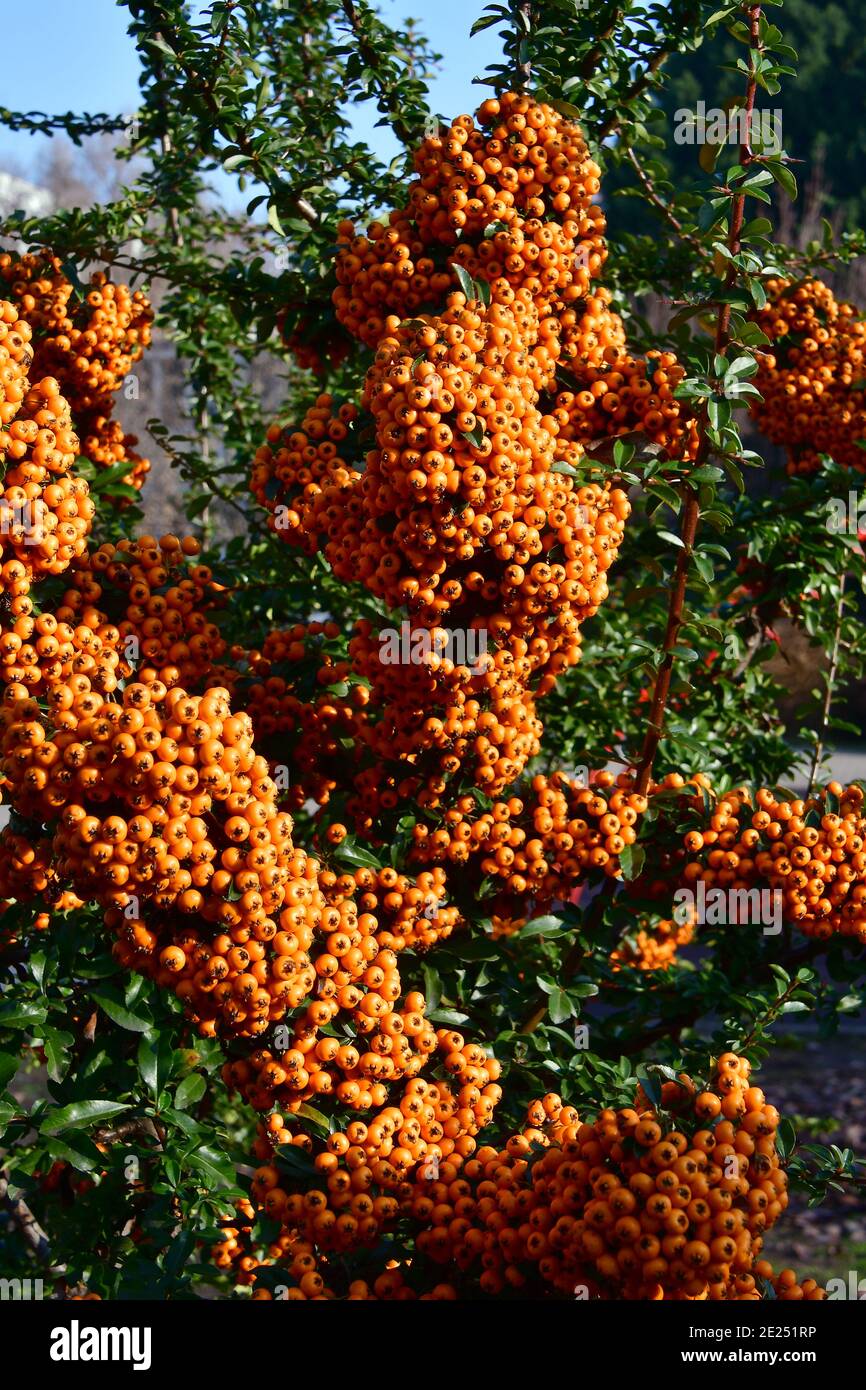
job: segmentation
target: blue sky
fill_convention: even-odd
[[[51,36],[51,60],[37,63],[23,61],[4,64],[2,102],[12,109],[58,113],[69,109],[116,114],[134,111],[138,101],[138,59],[126,29],[128,11],[113,0],[38,0],[29,4],[16,4],[6,16],[4,34],[8,54],[39,54],[43,49],[46,34]],[[384,20],[398,24],[410,15],[418,20],[435,50],[449,56],[431,85],[432,110],[448,115],[471,109],[484,94],[472,81],[498,53],[495,31],[487,30],[469,40],[469,30],[485,0],[380,0],[379,10]],[[10,156],[23,173],[47,138],[0,129],[0,169]],[[372,104],[358,110],[355,126],[359,138],[369,139],[386,157],[398,151],[388,132],[373,129],[378,117]]]

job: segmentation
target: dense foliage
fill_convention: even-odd
[[[773,1270],[761,1248],[795,1184],[813,1198],[864,1181],[854,1153],[804,1145],[753,1080],[781,1018],[813,1011],[828,1037],[861,1009],[866,931],[866,818],[863,789],[826,779],[838,718],[839,694],[862,676],[863,324],[819,277],[858,255],[859,232],[797,250],[774,240],[771,196],[796,197],[796,163],[760,130],[756,101],[792,79],[797,57],[762,5],[513,3],[487,6],[475,24],[502,34],[474,116],[430,115],[425,81],[435,57],[414,25],[392,30],[364,3],[220,0],[198,20],[178,0],[126,0],[143,73],[136,117],[0,112],[12,129],[116,134],[135,174],[116,203],[0,223],[0,460],[4,466],[0,623],[0,763],[11,820],[0,838],[0,1114],[5,1155],[0,1267],[19,1278],[39,1266],[71,1296],[426,1298],[817,1298],[816,1281]],[[122,387],[153,335],[149,291],[189,376],[190,432],[150,431],[176,468],[190,535],[142,535],[148,466],[124,434]],[[668,59],[692,64],[708,106],[731,43],[736,46],[738,138],[713,146],[674,188],[659,154]],[[786,691],[769,668],[784,629],[811,639],[816,673],[807,690]],[[352,106],[372,99],[405,153],[388,167],[352,136]],[[651,229],[605,237],[605,171]],[[265,358],[285,364],[287,401],[279,421],[266,420],[254,378]],[[207,188],[219,168],[251,196],[244,216],[225,214]],[[636,308],[650,292],[672,309],[660,334]],[[808,741],[807,791],[797,796],[794,730]],[[773,465],[742,441],[743,425],[779,447]]]

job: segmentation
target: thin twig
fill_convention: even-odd
[[[829,669],[826,678],[826,688],[823,702],[821,719],[811,764],[807,793],[807,798],[812,795],[823,755],[834,692],[834,687],[838,669],[845,607],[845,593],[847,574],[843,572],[840,582],[840,590],[837,606],[836,621]]]
[[[518,55],[517,76],[518,86],[524,91],[528,89],[531,81],[531,61],[528,54],[524,60],[520,61],[519,56],[520,48],[524,40],[520,39],[518,43],[517,50]],[[523,0],[518,9],[527,35],[531,33],[533,21],[533,14],[531,0]]]
[[[183,245],[183,236],[178,208],[172,204],[167,211],[167,219],[171,241],[179,250]],[[161,123],[163,128],[160,134],[160,147],[165,158],[171,155],[173,147],[169,128],[165,101],[161,99],[160,104]],[[156,61],[154,66],[157,82],[161,82],[162,70],[162,62]],[[162,33],[157,32],[157,37],[160,41],[164,41]]]
[[[578,70],[578,75],[585,78],[592,76],[595,66],[603,51],[603,44],[613,35],[620,20],[623,16],[622,8],[617,7],[614,11],[610,24],[604,31],[599,34],[594,45],[587,53],[582,61]]]
[[[705,247],[698,237],[686,231],[683,225],[673,212],[669,204],[665,202],[659,194],[652,178],[640,162],[633,149],[629,146],[626,152],[645,190],[649,200],[671,226],[681,240],[693,246],[703,259],[711,259]]]
[[[414,134],[402,118],[399,101],[381,77],[381,56],[375,45],[369,42],[364,35],[361,25],[361,19],[353,0],[341,0],[341,7],[348,21],[357,42],[359,52],[368,68],[377,76],[380,95],[390,118],[392,128],[400,141],[406,146],[414,141]]]
[[[8,1177],[4,1172],[0,1172],[0,1204],[8,1213],[12,1221],[30,1247],[36,1259],[42,1264],[51,1264],[51,1251],[49,1238],[22,1197],[12,1197],[8,1189]]]
[[[178,46],[177,36],[169,29],[165,29],[162,33],[163,38],[175,57],[178,67],[191,87],[201,98],[214,120],[215,128],[220,131],[237,146],[238,150],[246,156],[253,165],[259,165],[258,154],[253,144],[244,132],[226,135],[221,119],[221,107],[208,85],[195,71],[186,65]],[[289,193],[290,201],[299,215],[311,225],[316,226],[320,219],[316,210],[302,195]]]

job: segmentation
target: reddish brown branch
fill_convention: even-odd
[[[650,785],[654,761],[662,735],[675,658],[675,650],[682,624],[689,573],[700,513],[698,498],[694,490],[686,482],[681,534],[682,547],[679,552],[674,574],[663,646],[663,658],[657,673],[649,720],[638,770],[637,790],[644,794]],[[745,169],[753,160],[750,141],[752,116],[757,92],[755,57],[761,48],[760,33],[761,4],[750,7],[750,69],[744,108],[743,136],[739,152],[739,163]],[[723,281],[725,290],[732,288],[737,281],[737,269],[732,259],[738,254],[745,217],[746,193],[738,193],[733,200],[727,243],[731,258]],[[731,306],[723,302],[718,309],[714,346],[715,355],[723,354],[729,342]],[[698,413],[699,442],[694,466],[699,467],[709,455],[708,410],[706,402]]]

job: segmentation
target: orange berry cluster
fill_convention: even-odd
[[[252,491],[269,512],[272,531],[310,554],[321,550],[338,579],[362,582],[380,602],[438,641],[447,622],[483,642],[485,661],[472,667],[432,651],[433,660],[393,663],[371,623],[358,629],[350,647],[354,671],[371,690],[361,735],[368,749],[350,806],[360,832],[369,834],[380,812],[409,795],[434,808],[459,776],[496,796],[538,751],[542,727],[534,703],[580,655],[580,626],[603,602],[630,508],[624,491],[595,483],[580,487],[573,471],[584,453],[566,409],[544,414],[540,396],[552,386],[564,339],[589,362],[617,355],[623,325],[607,312],[608,294],[583,302],[604,261],[603,215],[593,203],[600,181],[578,127],[543,103],[509,92],[482,105],[477,122],[460,116],[445,136],[430,136],[417,150],[407,209],[358,239],[349,225],[341,225],[335,301],[341,321],[376,350],[357,412],[322,395],[296,431],[274,427],[253,462]],[[467,278],[490,287],[467,299]]]
[[[667,968],[674,960],[680,947],[688,944],[693,940],[695,929],[694,921],[679,923],[672,920],[661,920],[653,923],[643,922],[634,933],[629,933],[611,954],[611,960],[615,972],[624,968],[633,968],[645,971],[653,971]]]
[[[256,452],[251,475],[251,492],[268,512],[268,525],[280,538],[313,554],[318,549],[321,536],[336,540],[342,518],[340,493],[352,480],[351,466],[342,460],[338,449],[346,443],[350,428],[357,417],[357,407],[346,402],[334,413],[332,396],[323,393],[306,413],[299,429],[272,425],[267,432],[267,442]]]
[[[561,773],[533,776],[528,797],[496,801],[490,810],[478,815],[475,800],[469,795],[443,814],[443,824],[433,830],[421,821],[415,826],[413,856],[423,862],[464,862],[468,855],[477,855],[480,873],[501,881],[503,889],[519,900],[529,893],[537,904],[567,898],[593,869],[610,877],[620,873],[619,858],[625,846],[635,842],[638,822],[647,807],[647,797],[635,792],[628,774],[596,773],[589,788]]]
[[[866,819],[863,788],[832,782],[810,799],[781,800],[771,789],[761,788],[753,797],[741,788],[718,800],[708,828],[687,832],[677,868],[678,881],[691,887],[701,879],[708,887],[736,890],[767,888],[780,894],[784,919],[796,925],[805,935],[825,939],[835,934],[855,937],[860,943],[866,942]]]
[[[242,653],[241,670],[234,686],[253,722],[257,746],[269,757],[275,778],[291,770],[290,785],[282,787],[284,803],[297,810],[311,800],[321,807],[327,804],[333,790],[345,782],[346,759],[356,753],[369,697],[369,688],[354,679],[349,661],[338,659],[324,648],[338,639],[341,631],[336,623],[314,621],[269,633],[261,648]],[[342,695],[336,692],[353,679]]]
[[[771,341],[771,349],[757,353],[760,369],[753,381],[764,398],[752,408],[758,427],[774,442],[788,449],[788,473],[808,474],[820,467],[820,455],[827,454],[839,463],[863,471],[866,459],[858,443],[866,434],[866,408],[861,387],[866,359],[866,324],[853,304],[837,301],[831,290],[818,279],[808,278],[798,283],[774,278],[765,283],[770,302],[756,317],[759,325]]]
[[[671,352],[650,351],[645,359],[632,357],[624,348],[614,347],[605,351],[605,360],[597,364],[589,364],[577,359],[571,369],[575,384],[574,389],[559,393],[553,413],[564,437],[585,445],[601,437],[639,431],[650,443],[660,446],[669,458],[694,459],[698,446],[697,422],[674,396],[675,389],[686,376],[685,369]],[[606,316],[600,307],[595,321],[597,337],[610,336],[597,326]]]
[[[748,1081],[748,1062],[729,1052],[720,1058],[714,1088],[696,1096],[689,1083],[669,1083],[661,1104],[680,1111],[669,1116],[639,1096],[635,1108],[602,1110],[594,1124],[581,1123],[575,1111],[552,1094],[530,1107],[528,1129],[508,1142],[504,1153],[482,1148],[464,1167],[459,1220],[445,1195],[416,1180],[411,1214],[435,1222],[417,1237],[417,1248],[438,1263],[466,1272],[481,1264],[480,1287],[489,1294],[541,1284],[566,1295],[603,1298],[746,1297],[756,1295],[752,1264],[760,1251],[763,1231],[773,1224],[787,1203],[787,1182],[774,1147],[779,1114]],[[528,1163],[533,1143],[547,1149],[534,1163]]]
[[[432,650],[417,664],[402,665],[384,660],[381,640],[364,621],[349,645],[356,672],[370,681],[369,717],[362,736],[378,761],[355,776],[356,793],[347,804],[361,833],[371,832],[377,813],[411,795],[421,806],[434,807],[440,804],[453,774],[464,772],[475,785],[496,791],[504,788],[540,750],[541,723],[535,712],[535,705],[509,648],[479,655],[470,667],[447,656],[440,658],[434,646],[448,637],[447,629],[433,628],[428,633]],[[525,652],[525,642],[513,644]],[[391,770],[400,758],[399,770]]]
[[[572,307],[561,312],[558,317],[561,355],[565,369],[571,364],[582,369],[597,369],[624,353],[626,346],[626,335],[621,317],[610,308],[613,297],[611,291],[603,285],[596,285],[584,299]]]
[[[413,880],[388,867],[376,871],[365,869],[337,876],[332,870],[319,869],[316,916],[293,901],[294,891],[290,886],[277,933],[270,938],[264,958],[270,975],[285,984],[279,995],[289,1009],[302,1009],[284,1029],[280,1047],[261,1048],[233,1064],[225,1077],[260,1111],[279,1103],[292,1109],[315,1096],[334,1096],[342,1105],[363,1110],[385,1104],[388,1083],[418,1074],[426,1060],[439,1046],[436,1032],[425,1017],[424,996],[413,991],[400,1003],[403,990],[396,958],[403,949],[424,950],[450,935],[461,919],[456,908],[446,902],[445,874],[441,869],[422,872]],[[337,1021],[355,1040],[343,1042],[323,1031]]]
[[[773,1288],[776,1298],[785,1301],[822,1301],[827,1297],[826,1290],[812,1277],[800,1279],[792,1268],[785,1268],[776,1275],[770,1262],[764,1259],[755,1262],[754,1271],[755,1277]]]
[[[86,482],[71,472],[79,453],[79,441],[72,428],[69,407],[52,376],[29,384],[19,368],[29,360],[28,339],[21,330],[14,307],[0,301],[0,327],[10,329],[0,343],[9,353],[0,403],[6,420],[0,431],[0,465],[4,470],[0,503],[0,590],[12,600],[12,613],[29,611],[28,593],[32,579],[62,573],[76,556],[83,554],[94,511]]]
[[[437,269],[422,240],[404,213],[393,211],[387,226],[380,222],[371,222],[366,235],[356,235],[354,225],[347,221],[340,222],[337,231],[338,256],[336,262],[337,285],[333,299],[338,319],[348,332],[370,347],[375,347],[384,333],[389,315],[410,316],[430,304],[437,304],[454,285],[454,278],[447,266]]]
[[[378,1098],[373,1116],[352,1122],[315,1143],[296,1122],[275,1112],[259,1124],[254,1153],[260,1164],[253,1175],[253,1195],[269,1217],[280,1221],[284,1230],[272,1249],[271,1259],[291,1264],[300,1241],[311,1251],[340,1253],[374,1246],[400,1215],[400,1200],[410,1189],[410,1174],[421,1172],[433,1179],[451,1159],[463,1160],[475,1150],[478,1131],[489,1123],[501,1096],[498,1064],[457,1032],[441,1028],[435,1036],[433,1061],[443,1062],[451,1080],[431,1083],[416,1075],[407,1080],[398,1101],[388,1104]],[[302,1192],[280,1166],[280,1147],[291,1144],[295,1152],[309,1154],[309,1181]],[[224,1269],[239,1259],[248,1283],[260,1261],[243,1258],[244,1245],[235,1234],[216,1248],[216,1264]],[[230,1087],[243,1064],[227,1064],[224,1073]],[[406,1001],[423,1005],[420,996],[409,996]]]
[[[533,703],[579,655],[579,628],[607,596],[607,571],[615,559],[630,508],[624,492],[593,484],[581,487],[555,467],[558,459],[575,458],[574,446],[558,443],[556,422],[540,415],[524,343],[537,318],[532,305],[517,294],[509,304],[470,304],[456,292],[441,317],[399,325],[380,345],[361,402],[372,415],[377,447],[369,452],[363,474],[348,467],[337,451],[351,423],[344,406],[335,420],[329,397],[321,397],[297,434],[278,433],[255,457],[253,491],[271,507],[271,525],[285,539],[312,552],[320,546],[338,578],[360,581],[392,609],[407,608],[415,625],[430,632],[446,622],[458,622],[494,647],[482,668],[470,674],[445,662],[391,665],[369,626],[360,629],[351,647],[356,671],[370,681],[371,696],[365,733],[375,750],[406,762],[429,748],[433,767],[418,768],[418,790],[437,799],[469,753],[475,784],[496,792],[514,778],[537,749],[540,730]],[[358,788],[364,796],[375,786],[395,795],[380,760]]]
[[[81,441],[82,454],[100,467],[113,468],[125,463],[128,467],[121,480],[124,484],[140,490],[151,466],[150,461],[137,452],[138,436],[125,432],[120,422],[104,415],[94,415],[85,419]]]
[[[0,685],[13,688],[10,699],[44,696],[50,690],[65,708],[71,705],[71,694],[58,695],[56,688],[78,677],[72,694],[95,690],[108,695],[137,670],[145,679],[157,675],[169,688],[180,684],[187,688],[212,684],[223,668],[216,664],[227,646],[207,614],[221,596],[208,567],[189,563],[200,548],[195,539],[145,536],[133,542],[107,543],[81,557],[65,574],[68,586],[54,609],[38,615],[22,614],[0,634]],[[113,609],[111,617],[98,605],[102,602]]]
[[[225,590],[213,580],[211,568],[197,562],[201,544],[193,537],[179,538],[170,534],[158,538],[149,535],[99,546],[71,571],[71,582],[56,616],[70,623],[79,621],[83,608],[103,603],[116,621],[120,649],[131,670],[142,676],[157,675],[169,689],[179,685],[192,692],[223,681],[225,672],[221,662],[228,647],[213,620],[214,611],[225,604]]]
[[[265,759],[254,751],[250,716],[232,714],[227,690],[216,687],[192,696],[176,684],[170,688],[150,670],[119,688],[118,629],[97,625],[100,614],[84,609],[84,629],[73,629],[72,658],[35,667],[43,698],[35,698],[23,683],[7,684],[0,710],[0,754],[3,774],[19,813],[53,829],[51,871],[58,883],[107,908],[106,924],[116,932],[118,960],[172,985],[203,1032],[223,1031],[254,1036],[286,1012],[287,982],[264,947],[277,933],[276,916],[288,899],[317,922],[316,864],[291,845],[292,819],[278,808],[278,792]],[[176,680],[177,666],[165,668]]]
[[[387,224],[373,223],[366,236],[357,236],[351,222],[338,227],[337,286],[333,298],[339,320],[368,346],[375,347],[387,328],[389,314],[403,318],[436,306],[457,282],[454,266],[491,285],[495,298],[505,289],[526,290],[543,318],[563,312],[583,296],[605,261],[604,215],[593,199],[599,190],[600,169],[591,158],[579,128],[546,104],[512,92],[484,102],[478,112],[479,127],[469,115],[457,117],[447,132],[427,137],[413,154],[417,177],[410,185],[407,209],[393,211]],[[551,384],[559,351],[554,323],[548,349],[538,355],[546,386]]]
[[[29,324],[20,317],[15,306],[7,301],[0,301],[0,430],[5,431],[18,414],[29,384],[29,370],[34,352],[31,346],[32,331]]]
[[[52,914],[83,906],[82,899],[59,885],[50,837],[44,836],[29,837],[7,826],[0,833],[0,917],[5,916],[10,900],[20,903],[31,902],[36,898],[47,910],[37,912],[30,922],[19,921],[15,926],[0,921],[0,945],[16,944],[32,930],[39,932],[50,928]]]
[[[459,1148],[468,1153],[474,1145],[467,1144],[490,1119],[502,1093],[497,1083],[499,1064],[455,1030],[427,1027],[424,1044],[400,1092],[399,1104],[386,1104],[388,1089],[380,1082],[366,1080],[371,1094],[366,1106],[350,1100],[351,1109],[372,1112],[365,1121],[356,1120],[330,1136],[317,1157],[316,1167],[323,1175],[357,1166],[357,1161],[387,1163],[371,1176],[385,1191],[393,1191],[422,1160],[437,1164]],[[288,1120],[276,1112],[259,1126],[258,1157],[270,1159],[273,1147],[289,1141],[310,1149],[311,1137],[298,1128],[299,1121],[292,1117],[301,1102],[294,1096]],[[450,1082],[430,1083],[417,1074],[429,1058],[430,1064],[441,1064],[449,1075]],[[244,1063],[227,1063],[225,1068],[228,1085],[236,1085],[235,1074],[244,1075]],[[405,1001],[419,1015],[425,1007],[423,996],[411,991]],[[359,1053],[359,1049],[350,1044],[345,1049]],[[339,1084],[352,1089],[352,1080]],[[330,1037],[328,1051],[337,1040]],[[265,1064],[272,1067],[281,1063],[271,1061]],[[352,1144],[361,1150],[350,1153]]]
[[[424,240],[453,244],[459,239],[477,237],[493,222],[517,223],[519,217],[580,217],[600,190],[600,169],[591,158],[579,127],[547,104],[518,93],[509,92],[484,101],[477,112],[478,128],[468,114],[457,117],[447,132],[427,137],[415,153],[414,163],[418,178],[409,188],[410,209]]]
[[[748,1060],[729,1052],[719,1057],[712,1087],[700,1092],[687,1076],[664,1084],[657,1107],[639,1090],[634,1107],[602,1110],[593,1124],[584,1122],[558,1095],[550,1094],[529,1106],[527,1125],[499,1150],[465,1133],[450,1147],[442,1139],[425,1148],[420,1136],[434,1088],[412,1081],[399,1108],[369,1125],[356,1123],[320,1146],[306,1190],[287,1191],[279,1147],[287,1139],[310,1152],[310,1136],[288,1136],[278,1115],[260,1127],[255,1151],[262,1164],[253,1177],[253,1197],[284,1229],[262,1259],[251,1252],[252,1208],[246,1203],[216,1249],[218,1267],[238,1269],[240,1282],[253,1285],[262,1263],[284,1266],[290,1281],[283,1295],[291,1298],[414,1299],[420,1294],[411,1266],[391,1260],[362,1280],[346,1274],[328,1257],[365,1244],[372,1247],[400,1221],[414,1233],[414,1249],[441,1274],[425,1273],[423,1299],[458,1299],[467,1288],[493,1297],[511,1289],[527,1296],[602,1299],[691,1299],[754,1300],[765,1296],[764,1283],[773,1283],[779,1297],[821,1299],[826,1295],[813,1279],[799,1284],[790,1269],[774,1278],[771,1265],[760,1257],[763,1238],[787,1205],[787,1181],[774,1144],[780,1115],[750,1080]],[[487,1108],[491,1112],[499,1095],[494,1083]]]
[[[144,294],[110,282],[103,272],[94,272],[82,301],[57,256],[30,254],[22,256],[0,255],[0,279],[33,329],[34,375],[56,377],[67,400],[86,456],[106,468],[128,462],[127,484],[140,487],[151,465],[135,452],[136,436],[125,434],[112,417],[115,395],[151,340],[152,310]]]

